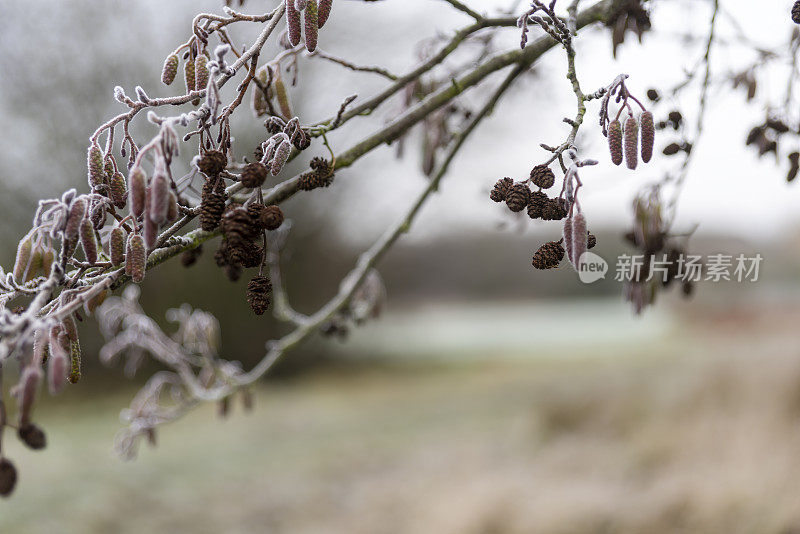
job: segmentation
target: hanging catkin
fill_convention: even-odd
[[[582,259],[582,255],[587,251],[588,241],[588,233],[586,220],[582,212],[579,212],[572,217],[572,237],[571,241],[572,251],[572,263],[576,270],[580,270]]]
[[[638,122],[632,115],[625,121],[624,134],[624,140],[625,156],[627,167],[632,170],[635,170],[638,164],[638,140],[639,136],[638,129]]]
[[[641,122],[641,155],[643,163],[647,163],[652,159],[655,137],[655,131],[654,118],[652,113],[648,111],[642,113],[640,120]]]

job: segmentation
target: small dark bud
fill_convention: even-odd
[[[43,430],[33,423],[27,423],[21,426],[20,426],[17,433],[19,438],[25,445],[34,450],[40,450],[46,448],[46,436]]]
[[[8,497],[13,493],[17,480],[17,471],[13,464],[7,458],[0,458],[0,497]]]

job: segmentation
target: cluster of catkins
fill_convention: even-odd
[[[210,78],[208,65],[209,61],[208,51],[204,50],[199,50],[194,39],[189,46],[187,51],[183,53],[184,67],[183,69],[186,92],[199,91],[206,89]],[[161,80],[166,85],[171,85],[176,78],[180,62],[177,50],[171,54],[165,59],[162,71]],[[201,101],[198,99],[194,99],[191,104],[197,105]]]
[[[512,212],[520,212],[525,209],[530,218],[548,221],[561,220],[567,218],[569,210],[568,202],[562,195],[550,198],[541,190],[551,188],[555,183],[555,175],[548,165],[540,164],[532,168],[529,179],[515,183],[510,177],[501,178],[494,186],[490,194],[490,199],[496,203],[504,202]],[[545,243],[533,254],[532,265],[537,269],[549,269],[556,268],[564,258],[565,252],[562,240]],[[592,248],[596,243],[596,237],[587,232],[586,240],[588,248]],[[537,191],[531,191],[528,182],[538,187]],[[573,257],[571,247],[569,258]]]
[[[655,137],[655,127],[653,114],[648,111],[643,111],[638,120],[630,113],[624,124],[617,118],[608,125],[608,141],[612,162],[616,165],[620,165],[624,159],[628,168],[632,170],[637,169],[640,151],[639,142],[641,136],[641,158],[644,163],[648,163],[652,159]]]
[[[316,51],[318,42],[318,32],[328,20],[332,6],[332,0],[289,0],[285,0],[286,16],[289,42],[292,46],[296,46],[301,42],[303,30],[305,34],[305,47],[310,52]]]

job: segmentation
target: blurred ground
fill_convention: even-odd
[[[571,346],[570,358],[509,358],[501,352],[466,360],[450,357],[424,363],[408,360],[371,366],[345,365],[262,386],[254,413],[244,415],[237,405],[231,419],[218,421],[213,407],[205,407],[160,432],[158,448],[143,450],[137,462],[125,463],[110,454],[117,413],[134,392],[125,390],[92,397],[47,399],[40,416],[52,444],[42,455],[22,450],[12,442],[8,452],[21,469],[21,482],[14,499],[0,503],[0,533],[243,533],[247,532],[450,533],[612,533],[617,532],[792,533],[800,531],[800,462],[800,346],[794,331],[800,312],[787,304],[758,307],[703,308],[674,319],[668,329],[653,334],[652,343],[618,340],[612,353],[598,358],[581,337],[561,339],[560,352]],[[530,356],[536,356],[538,340],[549,335],[533,326],[529,330]]]

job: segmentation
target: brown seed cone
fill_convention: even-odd
[[[95,230],[90,218],[84,218],[81,222],[79,230],[80,240],[87,262],[91,264],[95,264],[97,260],[97,246]]]
[[[13,464],[7,458],[0,458],[0,497],[8,497],[13,493],[17,479],[17,471]]]
[[[134,283],[140,283],[144,278],[146,270],[146,253],[144,240],[140,234],[134,234],[129,237],[126,258],[126,273],[130,275]]]
[[[208,83],[209,77],[209,72],[207,66],[208,59],[205,55],[201,54],[195,58],[194,66],[195,70],[195,90],[205,90]]]
[[[612,162],[616,165],[620,165],[623,160],[622,133],[622,126],[619,120],[616,120],[610,123],[608,133],[608,141]]]
[[[490,194],[490,199],[495,202],[505,202],[508,192],[513,184],[513,180],[508,177],[504,177],[496,182]]]
[[[46,436],[42,429],[32,423],[25,423],[19,427],[17,434],[19,439],[28,447],[34,450],[40,450],[46,448]]]
[[[591,233],[589,233],[587,239],[587,249],[591,249],[595,247],[597,243],[597,239],[595,235]]]
[[[228,242],[231,243],[235,241],[256,239],[261,233],[261,228],[258,219],[252,216],[248,209],[242,208],[237,208],[226,212],[222,219],[221,226],[222,232]]]
[[[638,140],[639,138],[638,123],[635,118],[631,116],[626,120],[624,130],[624,146],[626,165],[631,170],[636,170],[638,163]]]
[[[655,137],[655,133],[654,118],[652,113],[648,111],[642,113],[640,118],[641,126],[641,155],[643,163],[647,163],[652,159]]]
[[[272,286],[268,277],[263,275],[257,275],[248,282],[247,291],[247,301],[253,312],[257,315],[261,315],[266,312],[270,305],[272,290]]]
[[[313,170],[315,166],[315,160],[322,160],[325,164],[317,164],[316,169],[312,171],[304,173],[300,176],[298,183],[299,189],[306,191],[330,186],[333,182],[334,176],[334,172],[322,158],[314,158],[310,163]]]
[[[197,261],[202,254],[203,250],[202,244],[193,249],[188,250],[184,251],[181,255],[181,264],[187,268],[193,266]]]
[[[318,10],[318,27],[321,28],[324,26],[328,19],[331,11],[332,5],[332,0],[320,0]]]
[[[318,42],[318,32],[319,28],[318,17],[318,9],[317,0],[309,0],[305,10],[303,12],[305,27],[305,35],[306,47],[309,52],[313,52],[316,50]]]
[[[110,185],[110,197],[113,203],[118,209],[122,209],[126,206],[128,194],[124,175],[118,171],[113,174],[113,176]]]
[[[179,59],[177,55],[173,53],[168,56],[165,60],[162,70],[161,81],[166,85],[170,85],[174,80],[176,76],[178,68],[179,63]]]
[[[288,32],[289,43],[290,43],[292,47],[296,46],[300,43],[302,30],[300,14],[295,8],[294,4],[294,0],[285,0]]]
[[[794,4],[791,11],[791,18],[794,23],[799,24],[800,24],[800,0],[797,0]]]
[[[111,230],[109,241],[109,253],[112,265],[117,266],[122,265],[124,261],[125,241],[125,231],[120,227],[116,227]]]
[[[552,170],[547,165],[537,165],[531,170],[530,176],[532,183],[543,189],[547,189],[553,186],[555,182],[555,176]]]
[[[215,189],[214,179],[210,179],[205,182],[202,191],[200,213],[199,217],[201,228],[205,231],[213,231],[219,226],[225,207],[225,196],[217,191]]]
[[[557,268],[564,256],[565,252],[564,248],[559,241],[551,241],[541,246],[534,254],[532,260],[532,265],[537,269],[543,270]]]
[[[261,186],[267,178],[269,172],[266,166],[259,162],[255,162],[246,165],[241,174],[240,180],[243,186],[247,188],[256,188]]]
[[[227,158],[224,153],[218,150],[209,150],[199,159],[197,164],[200,171],[208,177],[210,178],[214,178],[227,167]]]
[[[531,192],[531,197],[528,204],[527,210],[528,216],[532,219],[537,219],[542,217],[544,208],[548,201],[549,200],[546,194],[540,191]]]
[[[248,210],[253,218],[258,221],[259,226],[263,229],[268,230],[274,230],[280,227],[284,220],[284,215],[281,209],[275,205],[265,206],[262,204],[255,203],[248,206]]]
[[[523,183],[517,183],[510,188],[506,198],[506,203],[509,209],[513,212],[518,212],[523,210],[527,206],[530,199],[531,192],[527,185]]]
[[[563,219],[567,216],[566,201],[561,198],[548,199],[542,210],[542,220],[559,220]]]
[[[98,188],[104,184],[105,178],[105,173],[102,152],[99,146],[92,144],[88,149],[87,159],[88,173],[88,180],[89,186],[93,189]]]

